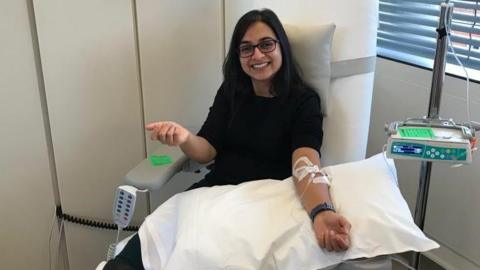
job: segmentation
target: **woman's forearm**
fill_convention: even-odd
[[[190,133],[187,139],[184,143],[180,145],[181,150],[190,158],[200,163],[207,163],[214,159],[216,155],[216,151],[214,147],[204,138]]]
[[[327,202],[331,203],[331,200],[329,192],[329,188],[327,184],[319,183],[312,183],[308,176],[306,176],[302,179],[298,179],[293,175],[295,184],[298,193],[301,198],[302,203],[308,214],[313,208],[322,203]],[[299,158],[303,156],[310,160],[313,165],[317,165],[320,169],[320,160],[319,155],[317,151],[311,148],[306,147],[302,147],[295,150],[292,156],[292,167]],[[299,165],[305,165],[304,163]]]

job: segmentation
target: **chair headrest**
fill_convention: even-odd
[[[331,46],[335,29],[335,24],[330,24],[303,26],[286,24],[285,29],[291,45],[293,55],[301,69],[304,80],[316,89],[321,98],[322,112],[325,116],[328,115],[328,103],[331,74]]]

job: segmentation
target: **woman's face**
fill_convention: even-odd
[[[270,83],[273,77],[278,71],[282,64],[282,57],[280,45],[277,41],[278,40],[272,29],[266,24],[262,22],[256,22],[249,27],[242,39],[239,49],[241,67],[245,73],[251,77],[253,83]],[[251,53],[251,45],[260,45],[253,48],[253,52],[252,56],[242,57]]]

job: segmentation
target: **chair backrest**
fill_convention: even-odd
[[[322,165],[328,165],[364,159],[366,152],[372,98],[376,49],[376,39],[378,19],[378,0],[325,0],[321,1],[311,0],[290,1],[286,0],[254,0],[249,1],[225,1],[225,40],[229,40],[235,24],[242,14],[252,9],[265,8],[273,9],[285,25],[294,25],[295,31],[288,31],[292,27],[286,26],[287,32],[292,43],[310,37],[312,44],[298,42],[302,46],[307,46],[313,55],[297,57],[300,66],[312,67],[318,70],[312,74],[312,70],[304,71],[307,75],[318,81],[313,85],[319,88],[325,115],[324,124],[324,142],[322,148]],[[325,54],[325,48],[329,48],[328,39],[328,26],[332,24],[336,25],[331,47],[330,68],[321,63],[325,61],[325,55],[319,56],[320,52]],[[317,32],[317,36],[309,34]]]

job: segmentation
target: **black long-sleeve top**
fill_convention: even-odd
[[[256,96],[251,88],[251,94],[246,96],[233,117],[227,90],[222,85],[217,93],[213,104],[210,108],[208,116],[198,134],[209,142],[217,152],[213,169],[204,178],[214,185],[236,184],[251,180],[266,179],[284,179],[291,176],[292,169],[291,160],[293,151],[300,147],[309,147],[319,151],[323,139],[322,123],[323,119],[321,111],[319,95],[309,88],[291,90],[286,101],[276,97],[266,97]]]

